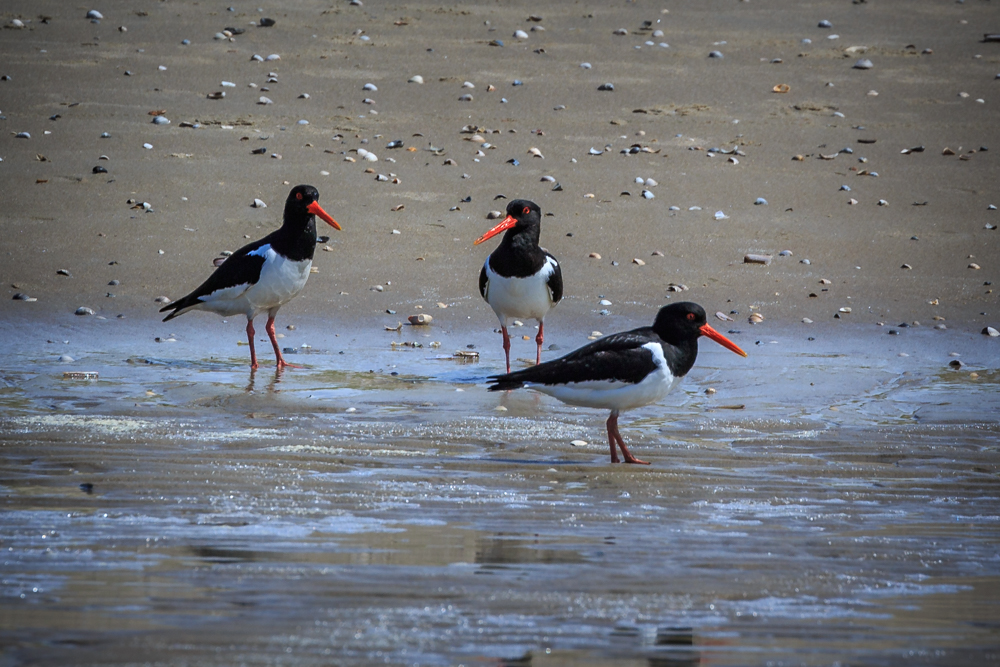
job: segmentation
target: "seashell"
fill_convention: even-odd
[[[86,18],[96,20],[100,20],[104,18],[100,11],[95,10],[91,10],[86,13]]]
[[[761,197],[759,197],[755,200],[754,205],[768,205],[768,201]]]
[[[539,149],[535,147],[530,147],[527,152],[532,155],[536,157],[544,159],[544,156]]]
[[[852,312],[852,309],[849,307],[841,307],[838,312],[847,314]]]
[[[595,252],[591,252],[588,256],[590,258],[596,259],[600,260],[602,258],[600,254]]]
[[[716,311],[715,315],[719,320],[726,321],[730,321],[730,322],[734,321],[733,318],[732,318],[725,314],[720,311]]]
[[[151,121],[153,124],[162,125],[170,124],[171,121],[162,115],[157,115]]]
[[[466,94],[459,97],[458,100],[461,101],[465,102],[469,102],[473,101],[473,96],[470,94]]]
[[[992,337],[996,337],[1000,336],[1000,331],[993,327],[987,326],[980,332],[984,335]]]
[[[465,81],[462,85],[463,88],[468,88],[470,89],[475,88],[475,85],[469,81]]]
[[[496,219],[503,217],[503,213],[499,211],[493,210],[488,213],[486,217],[491,220]]]
[[[818,27],[822,28],[826,28],[828,29],[833,27],[831,22],[828,20],[822,20],[818,23]]]
[[[95,311],[88,307],[81,306],[76,310],[74,314],[81,316],[94,315]]]
[[[263,96],[261,96],[258,101],[258,104],[263,105],[268,105],[273,104],[273,101],[267,97]]]
[[[648,200],[651,200],[655,198],[654,194],[648,190],[644,189],[643,191],[642,189],[642,197]]]
[[[628,30],[624,28],[620,28],[613,31],[614,36],[615,35],[623,36],[628,35]]]
[[[781,83],[776,85],[772,88],[772,92],[777,93],[788,93],[790,90],[790,85]]]
[[[967,268],[975,270],[978,270],[982,267],[976,263],[970,263]]]
[[[613,83],[607,82],[609,83],[604,83],[598,86],[598,90],[601,91],[614,91],[614,87]]]
[[[645,265],[645,261],[641,259],[637,258],[633,258],[632,263],[637,265],[639,266],[643,266]]]
[[[363,90],[370,91],[376,91],[378,90],[376,86],[371,83],[367,83],[363,85]]]
[[[275,61],[280,60],[280,55],[276,54],[270,54],[264,59],[267,61]]]
[[[888,204],[888,202],[887,201],[883,199],[879,199],[877,203],[878,206],[887,206]]]
[[[658,182],[651,178],[647,178],[645,184],[648,187],[654,187],[658,185]]]
[[[308,125],[309,123],[309,121],[304,119],[299,119],[301,120],[296,121],[296,124],[301,125]]]
[[[362,158],[367,161],[372,162],[378,161],[377,155],[371,152],[366,151]],[[359,152],[360,155],[360,149]]]
[[[756,324],[765,320],[764,316],[759,313],[753,313],[748,319],[749,324]]]
[[[374,100],[370,98],[366,98],[361,101],[365,104],[371,105],[376,104]]]
[[[555,182],[555,178],[549,175],[545,175],[540,178],[541,183],[542,182]]]
[[[433,319],[431,315],[422,313],[420,314],[412,315],[408,317],[408,321],[409,321],[411,325],[426,325],[430,323]]]
[[[866,58],[862,58],[855,62],[852,68],[858,69],[862,69],[864,70],[873,68],[873,64],[872,61]]]
[[[414,75],[408,79],[409,84],[410,83],[423,84],[424,80],[422,76],[418,75]]]
[[[517,39],[528,39],[528,34],[524,31],[519,29],[514,32],[513,37]]]
[[[720,59],[724,58],[724,55],[719,51],[711,51],[708,56],[710,58],[715,58]]]
[[[749,253],[744,255],[744,263],[748,263],[770,265],[772,259],[772,255],[762,254],[757,254]]]
[[[266,203],[261,200],[257,198],[255,198],[252,203],[251,206],[255,208],[265,208],[267,207]]]
[[[591,69],[592,67],[591,63],[587,62],[580,63],[580,67],[584,69]],[[998,78],[1000,78],[1000,75],[998,75]]]
[[[590,156],[591,155],[601,155],[604,151],[596,149],[592,147],[589,151]]]
[[[715,212],[714,217],[716,220],[720,220],[729,219],[729,216],[725,215],[723,211],[720,210],[720,211]]]

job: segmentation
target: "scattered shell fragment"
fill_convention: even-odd
[[[730,317],[724,313],[720,312],[722,311],[717,311],[715,314],[716,318],[723,321],[731,321],[729,322],[735,321]]]
[[[744,257],[744,263],[769,265],[772,261],[773,257],[772,255],[765,254],[747,253]]]
[[[583,447],[588,445],[588,442],[583,440],[573,440],[570,442],[571,446],[578,447]]]
[[[421,313],[419,314],[408,316],[408,320],[411,325],[424,325],[429,324],[433,319],[432,315]]]
[[[987,326],[980,332],[984,335],[992,337],[996,337],[1000,336],[1000,332],[995,328],[991,326]]]
[[[251,206],[255,208],[265,208],[267,207],[266,203],[261,200],[257,198],[255,198],[252,203]]]
[[[645,261],[641,259],[637,258],[632,259],[632,263],[637,265],[639,266],[643,266],[645,265]]]
[[[772,92],[777,93],[788,93],[790,90],[790,85],[781,83],[776,85],[772,87]]]
[[[587,257],[599,260],[603,257],[598,253],[594,252],[591,252]]]
[[[422,76],[418,75],[414,75],[408,79],[409,84],[410,83],[423,84],[424,80]]]
[[[864,70],[873,68],[873,64],[871,60],[866,58],[858,59],[853,66],[854,69],[860,69]]]
[[[970,263],[968,266],[969,269],[978,270],[982,267],[976,263]]]
[[[91,19],[100,20],[104,18],[101,12],[94,10],[89,10],[86,15],[86,18]]]
[[[598,91],[614,91],[615,89],[613,83],[608,82],[602,84],[598,86]]]
[[[82,306],[75,310],[75,315],[81,316],[94,315],[95,311],[88,307]]]
[[[847,314],[852,312],[852,309],[849,307],[841,307],[838,312]]]

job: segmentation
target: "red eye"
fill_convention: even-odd
[[[529,209],[528,207],[524,207],[523,212],[524,215],[528,215],[529,213]]]
[[[689,321],[694,321],[696,318],[695,314],[693,313],[688,313],[686,317]]]
[[[298,200],[302,200],[303,198],[303,197],[302,193],[298,193],[297,192],[296,197]]]

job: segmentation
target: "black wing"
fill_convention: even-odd
[[[219,290],[243,284],[252,285],[258,281],[265,259],[263,255],[249,255],[253,251],[270,242],[270,235],[259,241],[246,245],[235,252],[230,256],[198,287],[187,295],[161,308],[159,312],[173,311],[162,320],[167,321],[179,315],[180,311],[191,306],[198,304],[201,297]]]
[[[483,298],[486,299],[487,295],[488,279],[485,262],[480,272],[479,281],[479,290]]]
[[[554,272],[547,281],[547,285],[551,295],[552,304],[558,303],[561,299],[563,294],[563,284],[561,268],[554,256],[547,252],[546,256],[552,259],[555,266]]]
[[[490,391],[513,389],[520,387],[526,382],[548,385],[587,381],[613,380],[628,383],[638,383],[657,367],[652,352],[642,346],[651,342],[661,342],[651,328],[646,327],[605,337],[582,347],[558,359],[511,373],[491,377]]]

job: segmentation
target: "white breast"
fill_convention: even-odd
[[[547,257],[545,263],[537,273],[523,278],[501,276],[493,271],[487,258],[485,267],[488,281],[486,299],[503,326],[509,326],[514,318],[542,320],[553,305],[552,296],[547,283],[555,271],[557,264],[553,258]]]

